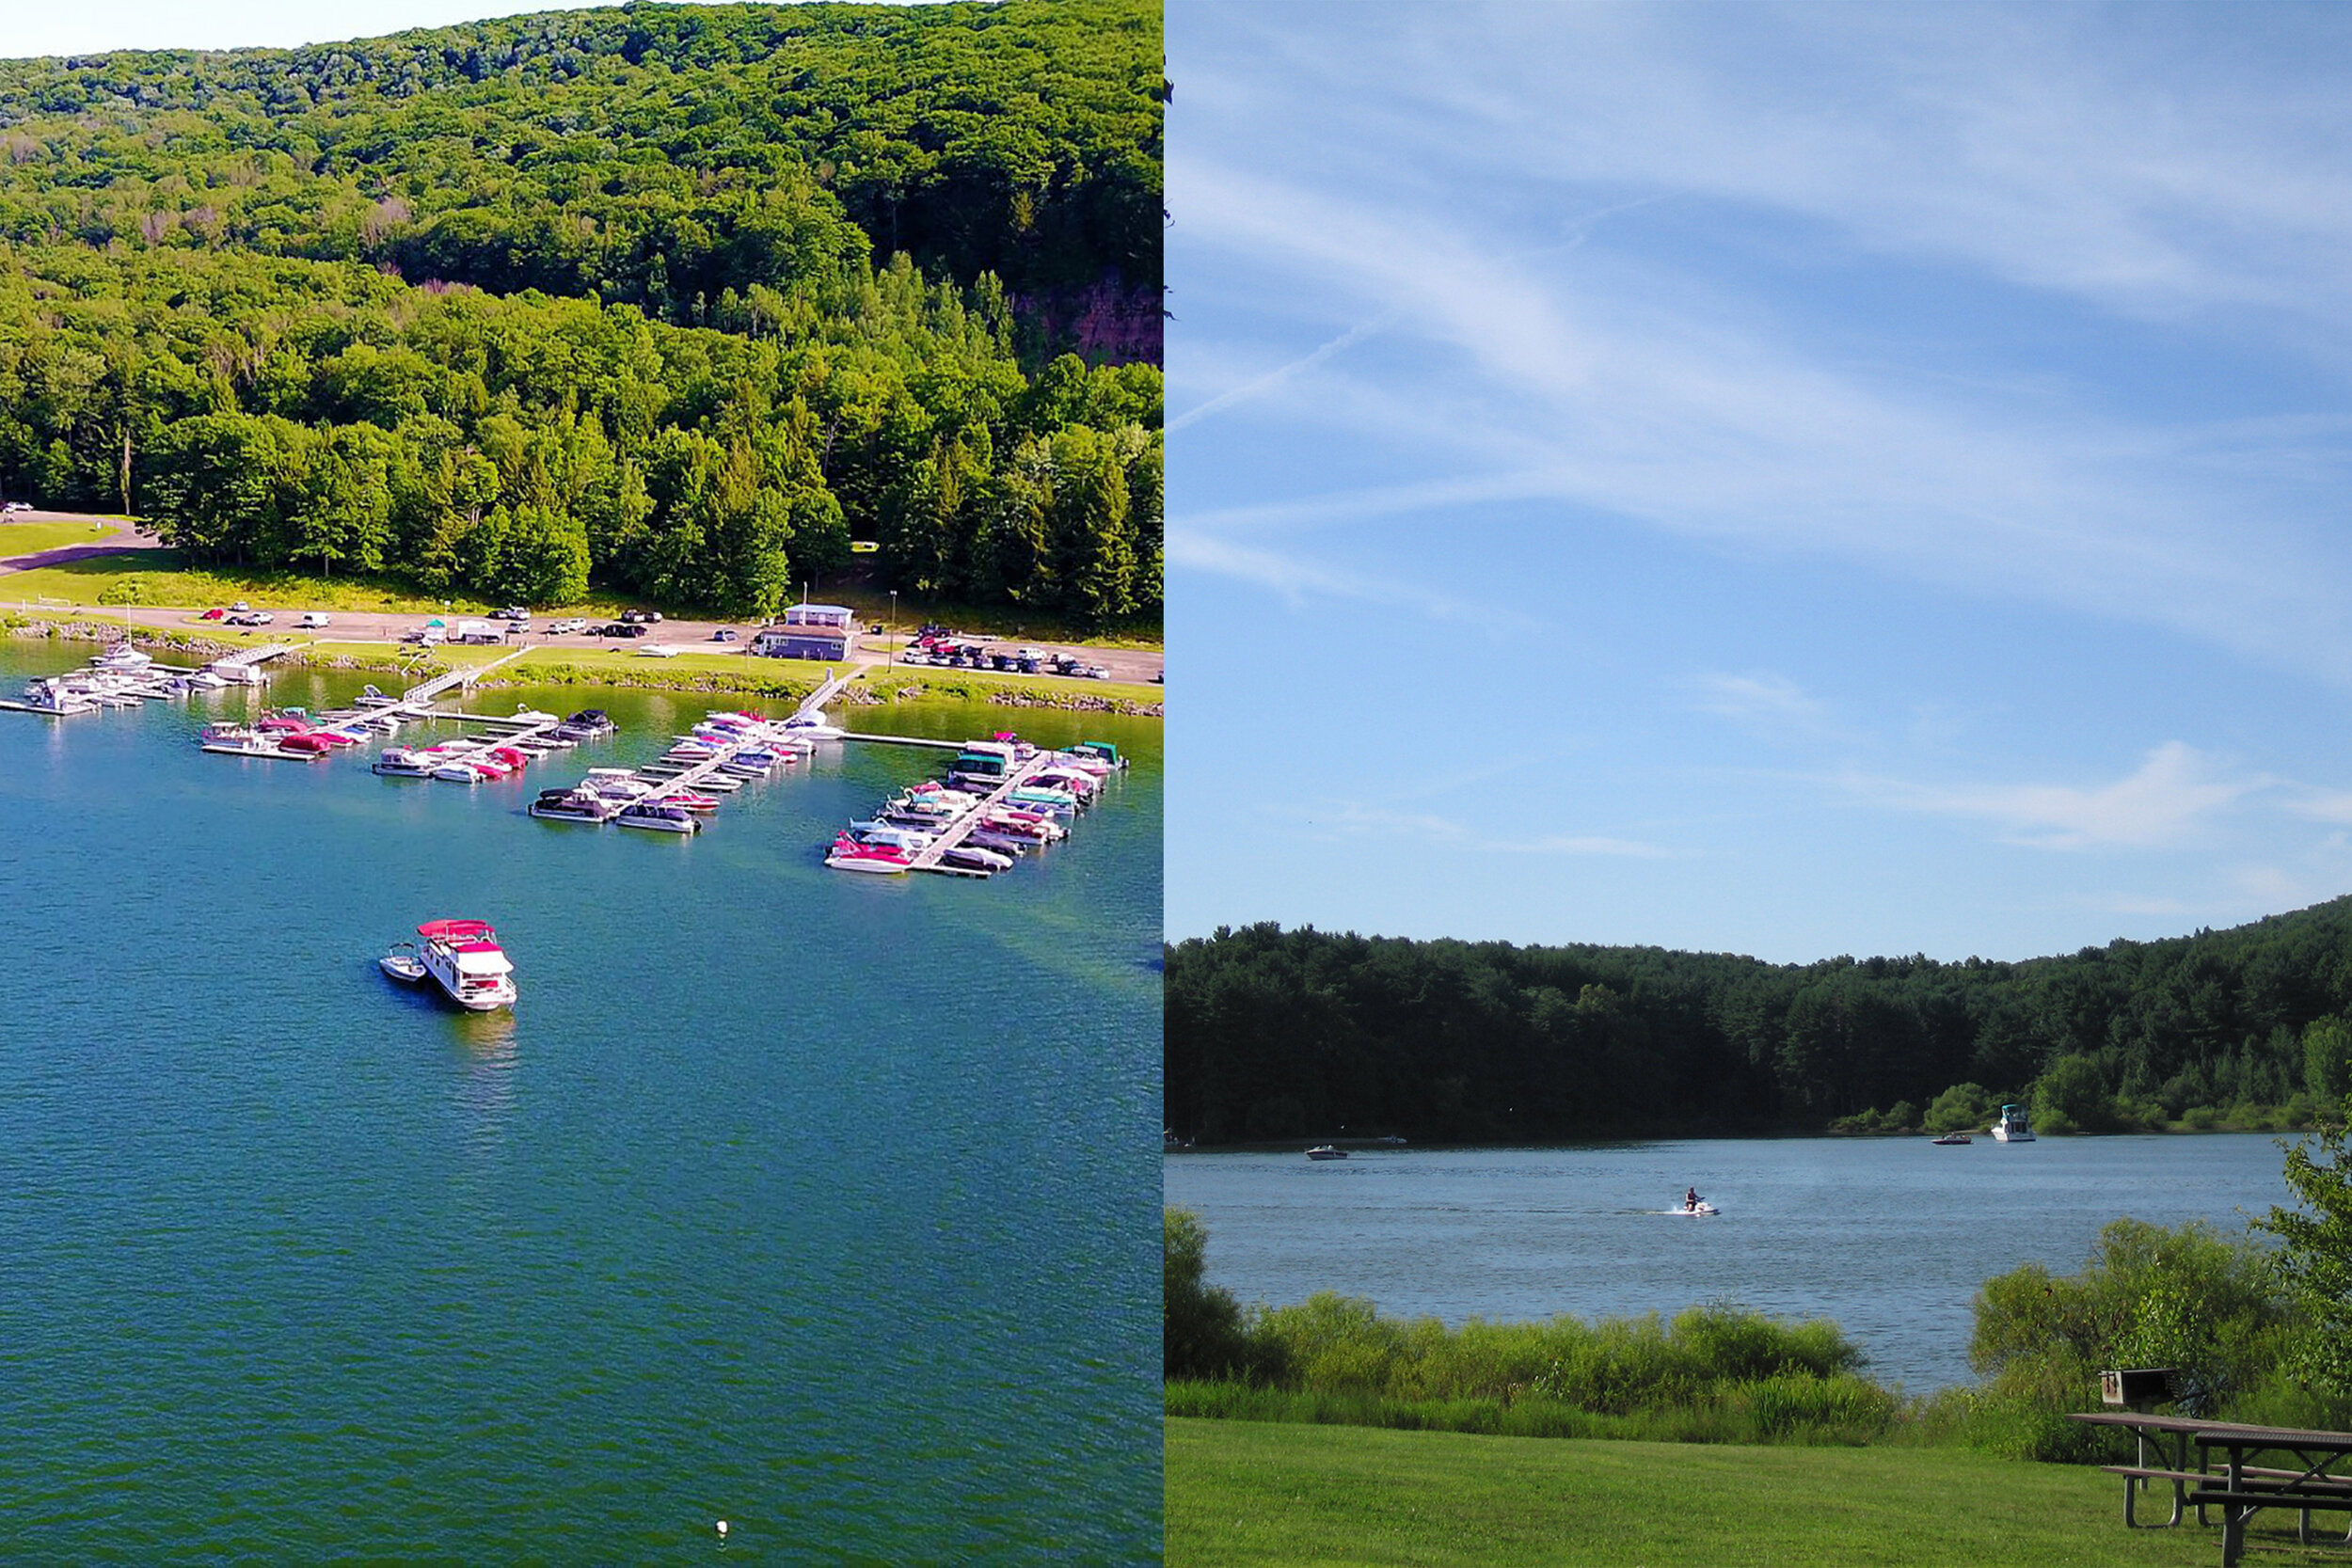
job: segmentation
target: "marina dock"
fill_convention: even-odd
[[[1001,807],[1011,793],[1052,767],[1057,759],[1056,753],[1041,751],[1010,771],[1000,784],[908,860],[909,870],[961,875],[989,875],[985,872],[973,872],[944,863],[945,855],[961,845],[986,819],[990,813]]]

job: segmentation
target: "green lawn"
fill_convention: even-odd
[[[1167,1564],[1283,1568],[1343,1564],[1515,1568],[1524,1565],[1712,1565],[2012,1564],[2217,1564],[2219,1528],[2126,1529],[2121,1519],[2121,1481],[2092,1469],[1998,1460],[1954,1449],[1744,1447],[1485,1437],[1452,1433],[1170,1418],[1165,1424]],[[2348,1561],[2346,1550],[2296,1547],[2292,1514],[2264,1513],[2249,1535],[2249,1566]]]
[[[99,543],[121,531],[118,525],[59,522],[0,523],[0,560],[39,553],[70,546],[82,546]]]
[[[197,609],[244,600],[259,608],[439,614],[445,602],[366,579],[330,579],[279,572],[249,572],[185,565],[178,552],[167,549],[128,550],[0,577],[0,605],[47,597],[85,605],[126,602],[148,606],[175,606]],[[453,613],[477,616],[495,607],[463,599],[455,601]],[[575,613],[598,612],[580,606]]]

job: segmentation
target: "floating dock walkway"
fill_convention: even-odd
[[[945,855],[958,847],[1016,790],[1053,767],[1058,759],[1057,753],[1041,750],[1009,772],[995,788],[908,860],[908,870],[983,877],[987,874],[943,863]]]

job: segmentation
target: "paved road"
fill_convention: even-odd
[[[683,652],[745,654],[756,622],[663,621],[644,639],[626,641],[580,634],[553,637],[535,627],[518,640],[531,646],[640,649],[649,643],[674,645]],[[255,608],[267,608],[276,615],[269,633],[345,641],[395,641],[428,619],[420,615],[332,610],[330,626],[322,631],[297,631],[294,624],[308,607],[299,603],[254,600]],[[16,557],[7,555],[7,524],[0,522],[0,574],[116,551],[158,547],[160,540],[118,522],[121,532],[100,541]],[[1164,668],[1164,652],[1042,642],[1030,645],[1070,654],[1108,670],[1110,680],[1140,684],[1156,683]],[[201,620],[199,612],[182,609],[137,607],[91,608],[93,615],[163,628],[199,629],[217,624]],[[104,522],[112,520],[65,513],[33,512],[10,515],[11,522]],[[866,646],[852,662],[879,666],[891,661],[892,650]],[[1020,677],[1083,689],[1096,684],[1089,679],[1042,676]],[[713,641],[712,633],[723,626],[738,633],[735,642]],[[969,641],[1000,647],[1023,640],[973,637]],[[539,626],[562,617],[542,616]],[[7,598],[6,586],[0,586],[0,601]]]

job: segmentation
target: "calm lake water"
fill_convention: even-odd
[[[1775,1315],[1833,1318],[1869,1353],[1872,1375],[1920,1390],[1966,1380],[1972,1297],[1985,1277],[2037,1260],[2062,1274],[2080,1269],[2104,1225],[2122,1215],[2169,1226],[2201,1218],[2238,1234],[2249,1217],[2288,1201],[2277,1140],[2264,1135],[2061,1138],[2007,1147],[1980,1137],[1969,1147],[1934,1148],[1925,1138],[1719,1140],[1541,1149],[1362,1152],[1343,1162],[1311,1163],[1298,1154],[1172,1154],[1164,1159],[1165,1201],[1201,1212],[1210,1230],[1209,1276],[1246,1302],[1293,1303],[1323,1289],[1371,1299],[1391,1315],[1530,1322],[1560,1314],[1628,1316],[1728,1299]],[[1691,1184],[1724,1211],[1712,1218],[1666,1213]]]
[[[244,693],[62,721],[0,713],[0,1560],[137,1563],[193,1559],[634,1562],[705,1560],[728,1519],[727,1560],[869,1563],[1156,1560],[1160,1496],[1152,1168],[1138,1151],[1158,1124],[1161,779],[1158,721],[946,706],[858,712],[859,724],[959,737],[1009,726],[1040,740],[1114,739],[1137,764],[1063,846],[991,880],[845,877],[818,863],[834,829],[938,754],[856,744],[734,796],[695,840],[536,822],[520,812],[536,788],[655,754],[716,700],[572,689],[486,693],[477,706],[608,707],[625,733],[481,788],[373,778],[355,753],[315,766],[203,756],[190,741],[204,721],[246,709]],[[523,998],[511,1016],[465,1016],[384,980],[373,959],[423,918],[491,918],[516,961]],[[0,642],[0,691],[89,650]],[[289,674],[271,696],[312,704],[347,699],[361,679]]]

